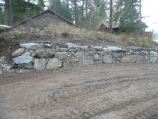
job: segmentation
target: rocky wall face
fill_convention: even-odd
[[[68,67],[83,65],[103,64],[122,63],[157,63],[158,56],[157,52],[153,51],[145,50],[147,51],[137,50],[127,50],[115,47],[110,47],[90,46],[81,46],[74,44],[70,43],[58,42],[41,42],[37,43],[32,43],[20,44],[20,47],[12,53],[12,63],[14,68],[19,69],[33,69],[37,70],[52,69],[60,68],[70,66]],[[0,73],[2,72],[1,70]]]

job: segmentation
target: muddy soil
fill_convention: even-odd
[[[63,71],[54,71],[50,70],[42,72],[34,72],[22,74],[15,75],[10,77],[6,76],[0,76],[0,119],[158,119],[158,65],[130,64],[114,64],[112,65],[83,66],[79,67],[70,69],[66,69]]]

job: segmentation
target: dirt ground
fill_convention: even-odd
[[[150,64],[146,65],[142,64],[114,64],[112,65],[83,66],[75,68],[68,68],[64,70],[56,71],[51,70],[40,72],[34,72],[22,74],[11,76],[0,76],[0,119],[158,119],[158,64]]]

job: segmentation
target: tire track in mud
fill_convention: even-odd
[[[43,91],[46,93],[50,92],[51,94],[52,99],[55,98],[55,99],[60,98],[65,98],[69,97],[70,99],[70,97],[81,96],[92,92],[93,93],[94,91],[101,90],[105,89],[105,92],[113,91],[119,89],[127,87],[132,83],[137,82],[137,84],[140,80],[141,82],[144,81],[151,81],[151,80],[153,81],[158,80],[157,78],[158,78],[158,77],[153,77],[150,80],[148,79],[152,77],[150,75],[148,75],[149,77],[140,77],[139,79],[137,78],[125,76],[126,77],[121,77],[117,78],[117,77],[109,79],[101,79],[93,81],[85,81],[85,83],[78,84],[74,85],[73,84],[71,85],[67,85],[61,88],[57,89],[51,89]],[[111,86],[117,86],[117,88],[110,88],[108,87],[113,87]],[[122,85],[124,86],[119,86]]]
[[[125,108],[129,106],[134,106],[140,103],[146,102],[156,99],[158,99],[158,91],[157,93],[152,95],[148,97],[140,98],[126,101],[119,104],[114,104],[110,107],[99,111],[96,110],[96,112],[91,112],[93,113],[87,112],[85,112],[81,114],[81,118],[84,119],[90,119],[95,117],[96,116],[97,116],[108,113],[112,111],[120,111],[120,110]],[[142,114],[144,116],[145,114],[146,118],[147,116],[148,115],[148,117],[151,116],[153,116],[158,113],[158,106],[157,108],[152,110],[153,109],[147,109],[144,111],[138,114],[133,117],[130,117],[130,119],[134,119],[134,118],[139,119],[143,119],[145,118],[140,118]],[[150,113],[153,112],[155,113],[151,115]],[[155,110],[156,110],[156,112],[152,111]],[[146,115],[146,112],[149,113],[147,114]],[[149,119],[151,118],[147,118],[148,119]]]
[[[4,90],[7,90],[8,94],[3,93],[2,97],[0,99],[1,104],[5,107],[0,107],[0,112],[6,112],[12,119],[16,119],[16,114],[21,114],[25,113],[31,117],[29,119],[67,119],[97,119],[102,116],[106,116],[108,114],[113,112],[117,112],[121,115],[123,111],[124,112],[121,119],[156,119],[158,115],[158,74],[157,72],[158,66],[154,65],[134,65],[136,66],[131,65],[113,66],[108,65],[106,66],[96,66],[92,70],[92,66],[89,68],[81,67],[75,71],[63,73],[59,73],[55,75],[50,72],[40,74],[39,72],[38,75],[32,74],[32,79],[39,77],[36,81],[30,80],[30,75],[28,82],[30,83],[25,83],[21,82],[20,89],[18,87],[18,83],[9,83],[9,85],[3,85]],[[25,96],[26,86],[30,87],[33,83],[34,84],[31,89],[26,89],[28,90],[26,99],[27,98],[31,100],[26,103],[22,103],[16,102],[16,97],[23,99],[23,96]],[[16,93],[18,91],[22,92],[19,94],[10,94],[11,90]],[[6,96],[10,93],[9,100],[5,100],[5,94]],[[15,114],[14,116],[6,111],[12,110],[11,114]],[[14,89],[8,88],[13,84]],[[12,108],[12,99],[15,104]],[[4,115],[1,119],[6,119]],[[22,119],[28,119],[27,116]],[[137,106],[140,106],[140,108],[136,109]],[[129,108],[131,108],[131,110],[125,110]],[[135,112],[131,111],[135,108]],[[8,109],[4,106],[7,105]],[[25,78],[27,82],[27,77],[25,77]]]

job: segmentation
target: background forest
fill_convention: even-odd
[[[115,23],[119,24],[121,33],[122,32],[140,32],[144,30],[145,29],[143,29],[145,25],[142,21],[141,8],[141,0],[1,0],[0,5],[0,22],[1,24],[14,25],[23,20],[34,15],[36,15],[45,10],[48,9],[52,10],[56,12],[67,19],[80,26],[87,29],[91,30],[95,30],[99,24],[103,21],[111,23]]]

